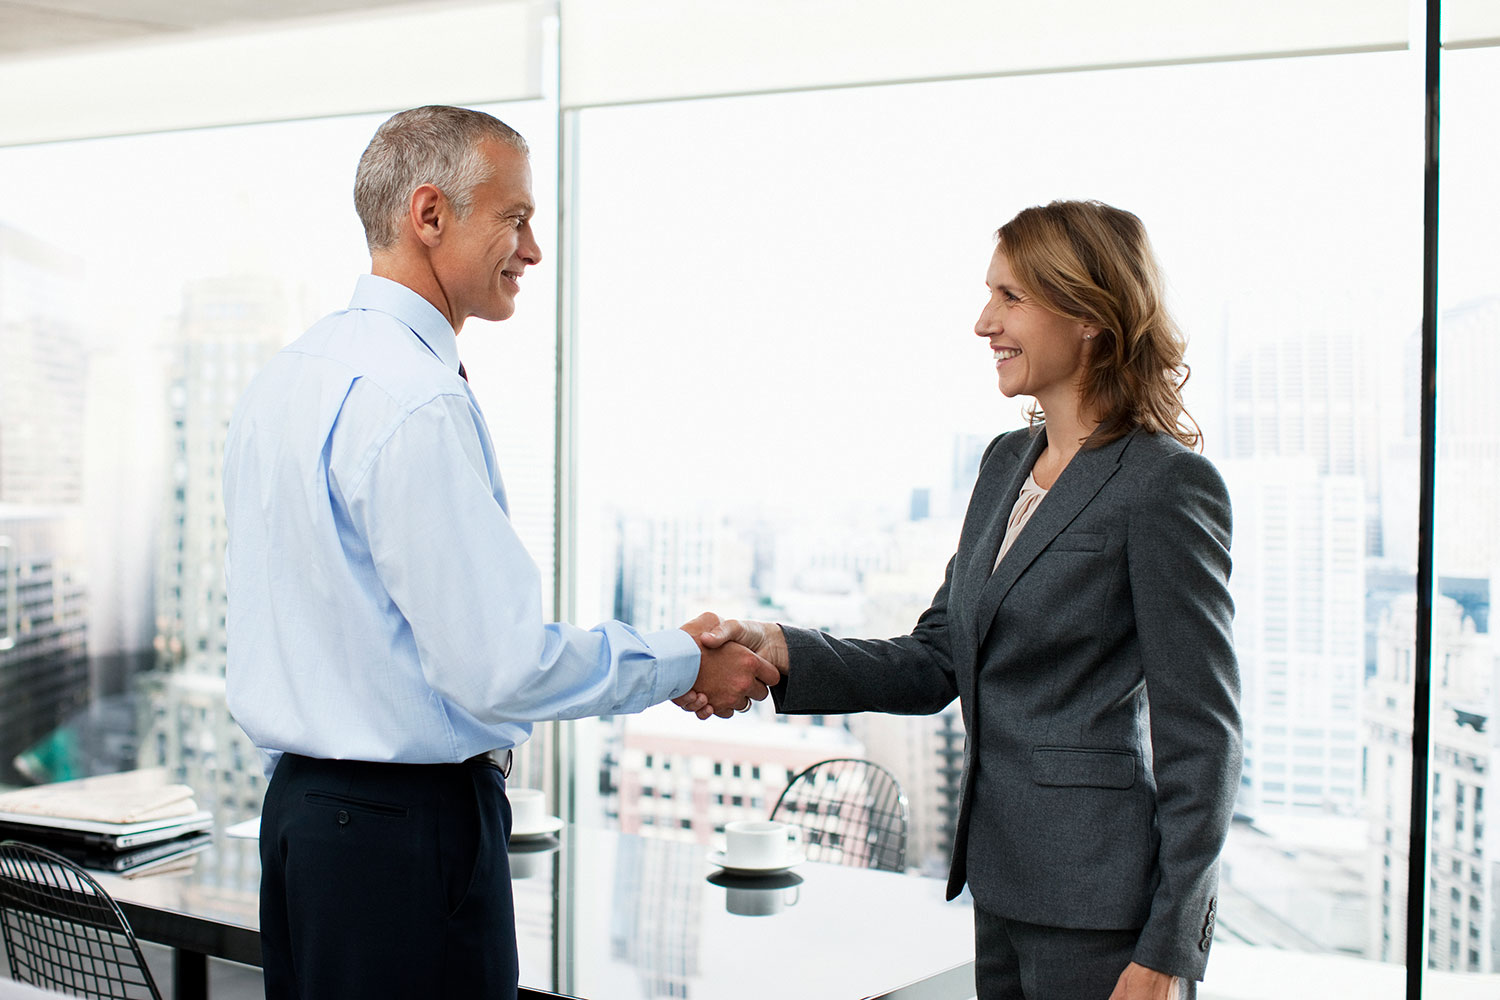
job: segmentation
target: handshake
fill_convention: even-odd
[[[783,632],[778,624],[755,621],[722,620],[710,611],[701,615],[681,627],[700,647],[700,670],[692,690],[673,700],[674,704],[706,720],[711,714],[723,718],[748,710],[752,702],[766,699],[770,687],[780,682],[789,670],[789,657]]]

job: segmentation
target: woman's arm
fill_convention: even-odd
[[[947,597],[956,556],[950,562],[943,583],[910,635],[885,640],[839,639],[822,632],[764,622],[729,620],[703,634],[702,640],[709,648],[731,640],[740,642],[778,667],[783,672],[783,683],[771,689],[778,711],[795,714],[838,714],[862,711],[878,711],[899,714],[930,714],[941,710],[957,696],[948,631]],[[705,718],[705,705],[684,704]]]
[[[1161,879],[1133,958],[1147,968],[1201,979],[1214,926],[1219,858],[1230,823],[1242,767],[1240,682],[1232,635],[1233,604],[1229,593],[1231,518],[1228,490],[1211,462],[1194,452],[1179,452],[1160,462],[1142,502],[1131,512],[1127,545],[1130,582],[1149,704],[1160,843],[1158,861]]]

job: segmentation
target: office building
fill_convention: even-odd
[[[83,340],[76,315],[83,262],[0,221],[0,502],[70,508],[82,502],[83,478],[84,386],[88,375]]]
[[[618,721],[617,737],[601,758],[601,785],[606,816],[627,833],[645,832],[658,837],[707,843],[729,820],[766,818],[791,778],[811,764],[828,758],[864,756],[864,747],[841,725],[824,725],[808,718],[773,722],[760,707],[728,724],[706,724],[670,704]]]
[[[1234,631],[1243,687],[1245,759],[1239,810],[1255,818],[1267,813],[1354,815],[1360,804],[1361,695],[1364,670],[1364,553],[1363,482],[1358,477],[1322,475],[1311,457],[1296,459],[1265,459],[1224,463],[1223,471],[1236,500],[1231,589],[1236,609]]]
[[[1439,572],[1450,576],[1486,577],[1500,569],[1500,519],[1495,516],[1496,491],[1500,488],[1500,392],[1495,391],[1494,374],[1500,370],[1500,296],[1472,302],[1443,312],[1438,363],[1438,435],[1434,559]]]
[[[646,632],[677,627],[709,609],[731,614],[729,609],[749,607],[754,551],[745,534],[720,517],[701,514],[662,514],[618,514],[612,604],[613,616]]]
[[[1500,826],[1487,815],[1500,792],[1500,729],[1494,725],[1500,665],[1492,635],[1478,630],[1456,601],[1440,597],[1434,603],[1429,848],[1427,900],[1428,964],[1433,969],[1475,973],[1500,972],[1500,945],[1495,924],[1500,856]],[[1369,956],[1384,961],[1401,961],[1406,942],[1412,719],[1412,684],[1415,663],[1414,600],[1408,596],[1393,603],[1383,622],[1378,669],[1368,691],[1368,883],[1370,887]]]
[[[74,316],[82,263],[40,240],[0,222],[0,784],[72,776],[74,761],[61,725],[87,705],[90,695],[87,642],[88,606],[83,499],[84,386],[87,376],[81,332]],[[44,739],[52,742],[30,754],[29,773],[18,772],[15,757]]]
[[[69,718],[87,708],[90,689],[86,642],[86,592],[76,574],[82,557],[70,540],[77,537],[79,526],[59,517],[53,509],[29,510],[18,505],[0,504],[0,784],[19,784],[74,776],[73,736],[57,731]],[[31,761],[25,772],[17,770],[16,757],[26,750]]]
[[[245,386],[291,333],[284,289],[276,280],[238,276],[197,281],[185,286],[180,326],[173,342],[168,381],[168,488],[157,584],[157,672],[147,683],[142,725],[142,756],[144,762],[161,765],[193,788],[202,801],[231,815],[258,811],[265,783],[258,754],[229,714],[224,697],[226,596],[224,562],[228,534],[221,497],[224,447],[230,416]]]
[[[1500,297],[1487,295],[1441,313],[1436,385],[1437,397],[1436,487],[1434,529],[1434,565],[1439,575],[1484,578],[1500,567],[1500,519],[1495,516],[1495,498],[1500,471],[1500,407],[1494,387],[1495,372],[1500,369]],[[1415,384],[1409,384],[1400,398],[1398,431],[1386,447],[1382,490],[1389,553],[1398,566],[1416,566],[1416,517],[1418,502],[1420,401]],[[1401,347],[1401,368],[1412,371],[1420,364],[1421,330],[1411,329]]]
[[[1363,487],[1366,555],[1380,557],[1383,547],[1380,508],[1380,387],[1376,382],[1372,360],[1381,353],[1369,333],[1324,328],[1270,336],[1256,335],[1242,339],[1245,346],[1229,365],[1227,457],[1236,460],[1279,457],[1309,457],[1318,476],[1358,477]]]

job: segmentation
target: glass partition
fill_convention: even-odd
[[[1496,718],[1500,656],[1491,627],[1492,594],[1500,568],[1500,367],[1500,252],[1494,237],[1500,226],[1500,199],[1492,166],[1500,156],[1500,122],[1492,98],[1500,87],[1500,50],[1494,47],[1443,53],[1442,167],[1437,378],[1437,429],[1432,660],[1430,807],[1427,868],[1427,972],[1422,995],[1433,1000],[1492,996],[1500,991],[1500,901],[1497,897],[1497,865],[1500,861],[1500,827],[1489,814],[1499,795]],[[1404,831],[1397,827],[1394,849],[1402,848]],[[1402,827],[1409,808],[1397,814]]]
[[[1155,239],[1190,346],[1187,402],[1234,494],[1236,639],[1244,676],[1247,757],[1239,809],[1226,856],[1214,976],[1276,992],[1280,967],[1245,947],[1355,959],[1374,996],[1399,996],[1402,950],[1387,946],[1380,914],[1405,876],[1381,869],[1390,820],[1364,763],[1390,743],[1385,712],[1410,719],[1410,675],[1382,687],[1394,704],[1370,704],[1378,664],[1391,657],[1390,610],[1411,604],[1415,519],[1400,402],[1415,394],[1417,368],[1399,363],[1420,320],[1420,94],[1414,54],[1390,53],[893,86],[580,111],[577,257],[579,617],[627,616],[645,629],[678,625],[703,610],[781,620],[847,635],[890,636],[909,630],[941,581],[982,449],[996,433],[1022,425],[1022,404],[997,394],[988,345],[973,335],[994,230],[1022,207],[1060,197],[1099,198],[1139,213]],[[599,796],[595,815],[624,829],[708,843],[727,819],[768,813],[790,775],[820,757],[869,756],[897,773],[912,803],[911,865],[934,874],[946,867],[963,735],[954,709],[934,717],[775,718],[763,705],[746,717],[700,723],[669,706],[593,727],[597,753],[575,762]],[[1393,804],[1408,787],[1392,771]]]

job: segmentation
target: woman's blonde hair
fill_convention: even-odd
[[[1184,359],[1185,339],[1166,308],[1160,270],[1143,224],[1135,215],[1097,201],[1058,201],[1025,209],[997,231],[998,245],[1018,283],[1050,311],[1099,328],[1082,382],[1082,406],[1102,421],[1086,445],[1098,446],[1120,438],[1134,428],[1168,433],[1189,447],[1201,448],[1201,431],[1184,408],[1181,391],[1191,372]],[[1034,407],[1028,415],[1035,424],[1043,415]]]

